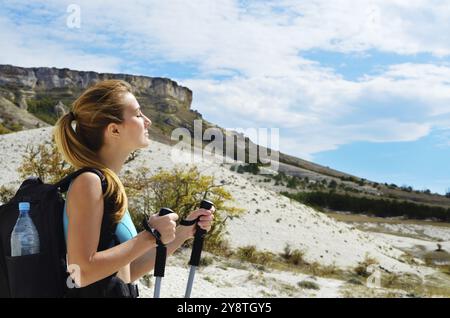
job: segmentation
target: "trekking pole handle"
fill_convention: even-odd
[[[203,247],[204,238],[207,232],[207,231],[201,228],[196,223],[196,232],[194,238],[193,247],[190,260],[188,265],[195,266],[199,266],[199,265],[201,254]],[[210,201],[206,200],[202,200],[200,206],[200,208],[208,210],[209,210],[215,205]],[[197,220],[198,223],[200,217]]]
[[[159,239],[157,248],[156,253],[154,272],[154,276],[157,277],[164,277],[165,267],[166,263],[167,251],[166,247]],[[157,215],[161,216],[168,215],[166,214],[174,213],[174,211],[169,208],[161,208],[159,214]],[[160,237],[160,235],[158,232],[158,236]]]
[[[174,211],[169,208],[164,207],[162,208],[161,208],[158,214],[158,216],[162,216],[172,213],[174,213]],[[160,233],[156,230],[155,232],[157,232],[158,236],[159,237],[160,237]],[[163,242],[159,243],[159,245],[163,244],[161,243]]]

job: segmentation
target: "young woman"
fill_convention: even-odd
[[[73,180],[67,193],[64,220],[68,259],[68,268],[73,271],[71,275],[78,287],[70,290],[69,296],[78,297],[136,297],[136,286],[132,283],[154,268],[157,241],[149,231],[137,233],[127,209],[127,196],[118,175],[125,161],[131,152],[149,145],[148,129],[152,121],[142,113],[138,102],[132,93],[131,86],[126,82],[119,80],[108,80],[99,82],[85,91],[73,104],[72,111],[59,119],[54,130],[55,140],[59,150],[65,159],[76,168],[89,167],[100,169],[106,179],[106,191],[102,193],[102,184],[99,176],[91,172],[84,172]],[[187,240],[194,237],[196,225],[176,227],[177,214],[172,213],[164,216],[152,215],[148,221],[149,226],[161,233],[161,241],[166,244],[168,254],[171,254]],[[198,224],[202,229],[210,230],[214,210],[199,209],[190,213],[186,220],[193,220],[200,217]],[[75,129],[72,125],[75,120]]]

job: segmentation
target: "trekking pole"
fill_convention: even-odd
[[[154,298],[160,298],[161,280],[164,276],[166,261],[167,253],[167,249],[165,245],[159,240],[157,240],[157,244],[155,263],[154,271],[154,275],[156,279],[154,291]],[[174,213],[171,209],[167,208],[161,208],[158,216],[163,216],[172,213]]]
[[[202,250],[204,238],[206,234],[206,230],[200,228],[197,223],[196,227],[196,231],[194,239],[193,246],[189,263],[191,265],[189,275],[187,286],[185,294],[185,298],[190,298],[191,293],[196,270],[199,265]],[[209,211],[214,205],[211,201],[206,200],[202,200],[200,207]]]

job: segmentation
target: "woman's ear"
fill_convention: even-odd
[[[110,136],[111,137],[119,137],[120,133],[120,127],[115,123],[109,123],[106,129],[106,134]]]

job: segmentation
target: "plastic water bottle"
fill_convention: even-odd
[[[30,202],[20,202],[19,207],[20,215],[11,234],[11,257],[29,255],[34,254],[38,254],[40,249],[40,245],[39,236],[36,228],[29,214],[30,208]]]

